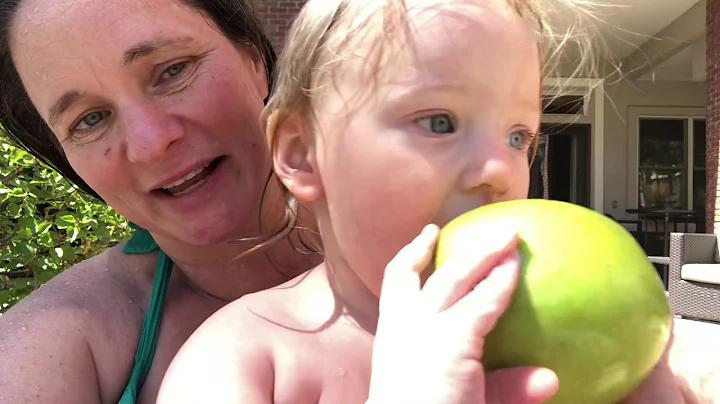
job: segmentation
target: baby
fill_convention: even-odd
[[[284,285],[239,299],[216,313],[191,338],[176,357],[164,381],[159,403],[260,403],[482,403],[486,400],[510,403],[539,402],[552,396],[558,385],[554,374],[547,369],[521,368],[485,375],[481,365],[483,339],[507,306],[517,280],[516,235],[511,228],[482,229],[472,248],[435,271],[429,270],[438,228],[470,209],[496,202],[528,197],[530,160],[534,154],[541,117],[541,98],[544,72],[552,71],[553,57],[562,53],[552,40],[563,37],[545,16],[549,4],[573,6],[572,0],[309,0],[293,25],[280,65],[276,87],[265,114],[276,174],[293,199],[311,208],[317,216],[326,262]]]

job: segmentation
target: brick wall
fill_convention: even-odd
[[[707,176],[706,189],[706,207],[707,217],[706,222],[708,231],[714,229],[715,234],[720,234],[720,211],[715,210],[720,202],[720,188],[718,184],[718,170],[720,169],[718,157],[718,140],[720,132],[720,0],[707,0],[707,112],[706,169]]]
[[[254,0],[253,3],[257,15],[263,24],[266,33],[270,39],[278,55],[282,50],[286,34],[289,30],[290,26],[304,4],[306,0]]]

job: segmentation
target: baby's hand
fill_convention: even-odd
[[[399,252],[386,269],[380,301],[380,315],[374,348],[369,404],[401,403],[456,404],[465,403],[512,404],[539,403],[550,398],[557,391],[558,381],[554,373],[546,369],[530,368],[512,368],[485,374],[481,361],[485,336],[492,330],[501,314],[506,310],[517,283],[519,260],[516,251],[517,235],[495,233],[485,230],[486,236],[461,255],[450,257],[442,268],[438,268],[422,288],[420,274],[430,264],[438,234],[437,226],[427,226],[416,239]]]

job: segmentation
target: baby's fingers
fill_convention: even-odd
[[[420,274],[430,263],[439,231],[436,225],[428,225],[423,230],[412,242],[404,247],[387,266],[384,275],[379,305],[382,320],[383,313],[401,310],[416,300],[421,288],[421,281]]]
[[[514,291],[517,285],[520,261],[517,253],[510,253],[501,264],[492,269],[489,275],[470,292],[445,313],[449,316],[454,317],[451,321],[467,324],[471,328],[470,333],[477,337],[484,337],[493,329],[497,321],[509,306]]]
[[[488,276],[491,270],[498,265],[515,250],[518,240],[517,233],[502,229],[498,231],[491,231],[485,230],[476,236],[466,235],[467,242],[465,246],[458,246],[455,253],[445,261],[441,267],[436,269],[425,284],[422,291],[422,299],[425,311],[436,313],[446,310],[463,298]]]
[[[486,400],[487,404],[537,404],[542,403],[548,400],[557,392],[559,385],[558,379],[554,372],[544,368],[524,367],[497,370],[486,375]]]

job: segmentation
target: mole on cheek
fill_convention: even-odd
[[[105,152],[104,155],[104,156],[108,156],[112,149],[111,147],[108,147]]]

